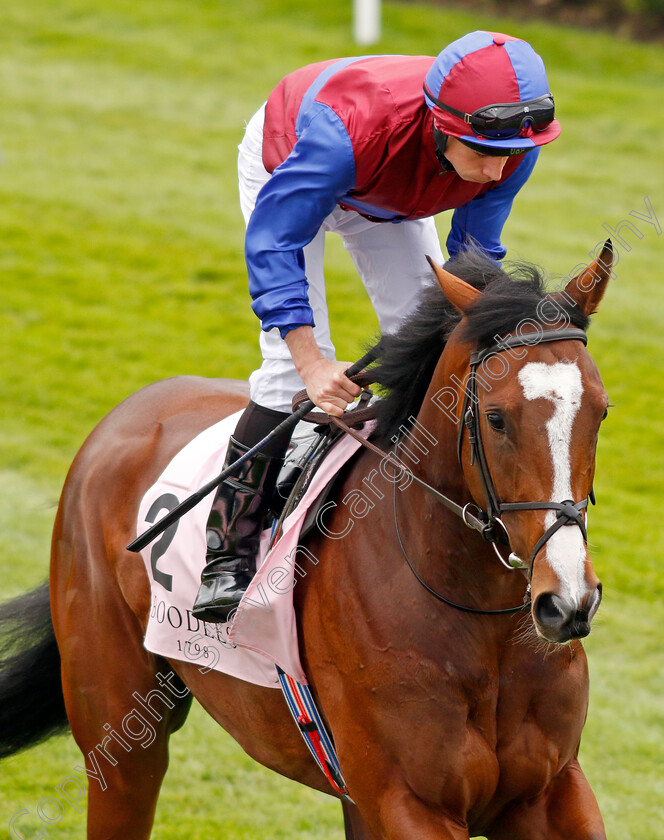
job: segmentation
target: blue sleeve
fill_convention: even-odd
[[[304,268],[303,248],[315,237],[322,223],[339,201],[355,185],[355,165],[352,144],[341,119],[327,106],[316,103],[287,159],[275,169],[271,178],[261,189],[247,228],[245,248],[253,310],[260,319],[264,330],[279,327],[282,337],[290,330],[301,325],[313,325],[313,314],[308,298],[308,285]]]
[[[531,174],[539,155],[539,148],[525,153],[524,158],[513,173],[494,188],[475,198],[454,212],[451,229],[446,243],[449,257],[455,256],[463,247],[465,238],[469,236],[476,240],[487,255],[498,261],[505,257],[506,249],[501,243],[502,230],[511,210],[514,198]]]

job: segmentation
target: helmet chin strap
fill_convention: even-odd
[[[445,134],[434,124],[433,129],[433,133],[436,156],[444,172],[455,172],[456,170],[450,161],[446,158],[444,154],[447,144],[448,136]]]

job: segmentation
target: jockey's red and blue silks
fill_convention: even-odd
[[[295,327],[314,324],[308,300],[302,248],[314,238],[326,216],[337,206],[352,209],[376,221],[395,222],[432,216],[447,209],[455,210],[446,247],[451,257],[461,248],[465,237],[471,235],[492,258],[501,259],[506,255],[499,238],[516,194],[532,172],[539,150],[508,158],[500,181],[482,184],[462,180],[455,172],[443,172],[435,153],[432,114],[424,100],[422,83],[434,59],[426,56],[378,56],[333,60],[307,66],[282,79],[267,101],[263,139],[263,164],[272,177],[261,190],[248,225],[245,248],[253,307],[265,330],[278,326],[282,336]]]

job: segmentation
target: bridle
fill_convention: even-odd
[[[430,587],[419,575],[408,556],[398,525],[396,486],[394,481],[394,519],[397,538],[406,562],[420,584],[440,601],[465,612],[493,615],[515,613],[528,608],[530,604],[530,585],[536,556],[549,539],[563,526],[578,526],[587,545],[587,533],[582,512],[587,508],[589,500],[594,504],[593,490],[588,497],[578,502],[567,500],[559,502],[500,502],[491,474],[482,440],[477,389],[477,369],[484,360],[511,348],[564,340],[578,340],[587,346],[587,335],[581,328],[565,327],[532,334],[507,336],[497,345],[473,351],[470,360],[470,373],[466,384],[457,444],[457,456],[461,464],[464,434],[467,430],[470,447],[470,466],[477,465],[485,501],[485,511],[472,502],[462,507],[411,472],[410,476],[437,500],[462,519],[467,526],[479,532],[486,542],[490,542],[502,564],[509,570],[522,569],[529,581],[523,604],[506,609],[486,610],[460,605],[445,598]],[[496,544],[509,547],[509,535],[501,517],[502,513],[527,510],[556,510],[556,520],[539,538],[532,551],[529,564],[525,564],[512,553],[506,562]],[[369,448],[392,461],[393,465],[403,469],[395,454],[391,455],[363,438],[336,417],[332,421]]]
[[[464,430],[467,430],[470,449],[470,465],[477,463],[478,471],[484,494],[486,510],[478,509],[479,518],[486,522],[482,536],[494,545],[498,542],[509,546],[509,537],[500,515],[506,512],[544,509],[557,511],[557,520],[540,538],[534,547],[527,567],[531,577],[536,556],[550,537],[565,525],[578,525],[587,544],[587,535],[582,513],[587,508],[589,499],[594,503],[593,494],[580,501],[566,500],[559,502],[500,502],[485,454],[481,430],[480,416],[478,411],[479,399],[477,393],[477,369],[486,359],[511,348],[564,340],[578,340],[587,346],[587,335],[583,329],[566,327],[538,333],[535,341],[526,341],[527,336],[515,335],[502,339],[499,346],[492,346],[475,351],[470,358],[470,372],[466,387],[457,442],[457,455],[461,465]],[[509,568],[524,568],[525,564],[516,562],[506,563],[498,551],[500,561]]]

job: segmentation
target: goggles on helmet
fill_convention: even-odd
[[[514,103],[494,103],[475,110],[471,115],[444,103],[432,95],[425,83],[424,88],[425,95],[441,109],[462,119],[470,125],[476,135],[488,139],[510,139],[519,136],[528,123],[535,132],[545,130],[554,118],[555,109],[553,96],[549,93],[530,100]]]

